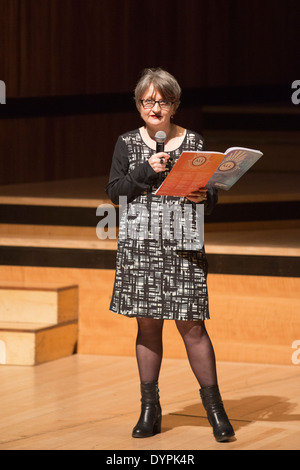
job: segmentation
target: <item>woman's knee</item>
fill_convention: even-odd
[[[182,337],[191,337],[198,338],[204,336],[202,335],[207,335],[207,331],[206,330],[204,321],[200,320],[196,321],[192,321],[176,320],[176,325],[179,332]]]
[[[154,334],[161,333],[162,331],[164,321],[162,320],[158,320],[150,318],[138,317],[137,316],[138,331],[144,334]]]

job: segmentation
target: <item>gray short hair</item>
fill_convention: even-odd
[[[175,77],[168,72],[161,68],[148,68],[143,71],[140,79],[136,86],[134,94],[135,100],[136,105],[138,110],[140,109],[140,101],[142,96],[151,85],[160,93],[165,100],[174,102],[174,114],[180,105],[181,89]]]

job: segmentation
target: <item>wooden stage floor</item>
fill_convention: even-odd
[[[147,439],[131,439],[131,431],[138,418],[140,408],[138,376],[135,358],[131,357],[75,355],[34,367],[0,366],[0,390],[0,450],[205,450],[300,450],[300,408],[299,387],[300,365],[283,366],[218,362],[219,380],[225,406],[236,432],[236,439],[227,443],[216,443],[200,402],[197,383],[185,359],[164,359],[161,373],[160,392],[163,411],[162,433]]]

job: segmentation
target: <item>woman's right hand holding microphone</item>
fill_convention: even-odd
[[[148,161],[153,170],[157,173],[161,172],[166,170],[166,164],[168,160],[170,157],[167,153],[163,152],[158,152],[160,153],[155,154],[150,157]]]

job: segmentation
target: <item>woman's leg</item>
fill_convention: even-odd
[[[153,436],[161,431],[161,408],[159,398],[158,380],[162,359],[162,336],[163,320],[158,320],[143,318],[137,318],[138,326],[138,331],[136,343],[136,353],[141,385],[141,413],[138,421],[132,432],[132,436],[136,438],[143,438]]]
[[[235,435],[234,431],[230,423],[224,408],[217,382],[216,364],[214,350],[203,321],[176,321],[177,327],[184,341],[191,367],[201,387],[200,392],[202,402],[207,413],[208,419],[212,427],[215,438],[218,442],[226,441]]]
[[[176,321],[176,325],[183,339],[191,367],[201,387],[205,387],[217,385],[217,380],[216,363],[214,351],[211,341],[204,325],[204,321]]]
[[[141,383],[157,382],[158,381],[162,358],[163,349],[162,342],[163,320],[158,320],[139,317],[137,318],[138,330],[136,342],[136,354],[140,378]]]

